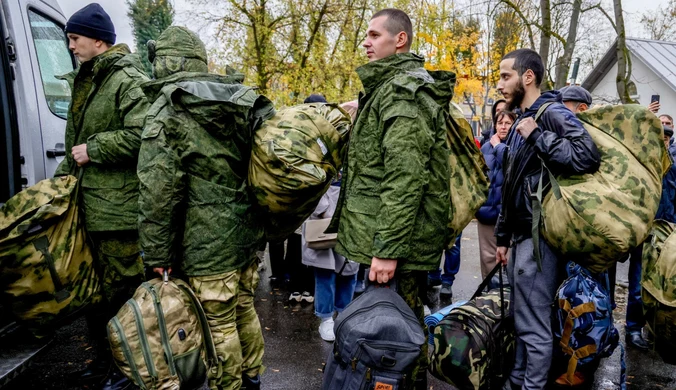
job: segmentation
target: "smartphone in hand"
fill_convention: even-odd
[[[651,98],[651,103],[657,102],[658,104],[660,100],[660,95],[652,95]]]

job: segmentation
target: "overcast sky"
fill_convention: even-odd
[[[134,42],[128,17],[126,16],[127,8],[125,0],[98,0],[98,2],[110,15],[116,28],[117,40],[118,43],[127,43],[133,50]],[[640,12],[655,9],[659,6],[668,4],[668,0],[623,0],[623,8],[630,16],[627,20],[627,36],[637,36],[640,32],[640,27],[636,21],[631,19],[631,15],[636,15]],[[91,2],[87,0],[58,0],[66,17],[70,17],[73,13]],[[172,0],[180,20],[180,14],[186,11],[188,7],[187,0]],[[207,42],[209,37],[201,37]]]

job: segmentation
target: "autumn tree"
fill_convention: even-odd
[[[676,24],[674,24],[674,18],[676,18],[676,0],[670,0],[669,4],[663,7],[659,7],[655,10],[647,12],[642,15],[640,20],[641,24],[648,34],[649,39],[658,40],[667,40],[672,41],[676,39]]]
[[[127,0],[128,12],[127,14],[130,19],[136,46],[136,51],[139,55],[146,71],[149,75],[152,74],[152,66],[147,57],[147,48],[146,43],[150,40],[156,40],[163,31],[172,24],[174,15],[174,10],[169,0]]]

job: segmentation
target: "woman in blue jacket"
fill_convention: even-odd
[[[502,187],[504,179],[503,168],[504,156],[508,146],[504,143],[516,118],[515,113],[508,111],[502,111],[497,114],[495,127],[495,131],[491,136],[488,142],[484,143],[481,149],[489,169],[489,191],[487,201],[479,210],[476,215],[478,222],[478,233],[480,252],[482,279],[496,266],[496,256],[497,242],[494,233],[496,223],[501,210],[502,192]]]

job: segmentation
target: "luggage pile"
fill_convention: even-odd
[[[295,106],[278,111],[275,116],[267,120],[255,131],[249,170],[248,183],[264,213],[266,222],[265,232],[268,240],[284,238],[294,231],[308,218],[331,183],[338,174],[343,162],[344,149],[347,144],[351,123],[351,116],[337,105],[312,103]]]
[[[9,307],[16,318],[37,337],[52,332],[58,324],[71,318],[86,306],[99,300],[100,281],[93,265],[92,254],[86,239],[85,228],[78,205],[79,183],[77,178],[71,175],[44,180],[10,198],[0,210],[0,300]]]
[[[666,363],[676,365],[676,319],[676,225],[665,221],[658,220],[654,225],[652,232],[652,238],[644,243],[642,263],[642,291],[643,311],[651,332],[655,336],[654,344],[657,351]]]

